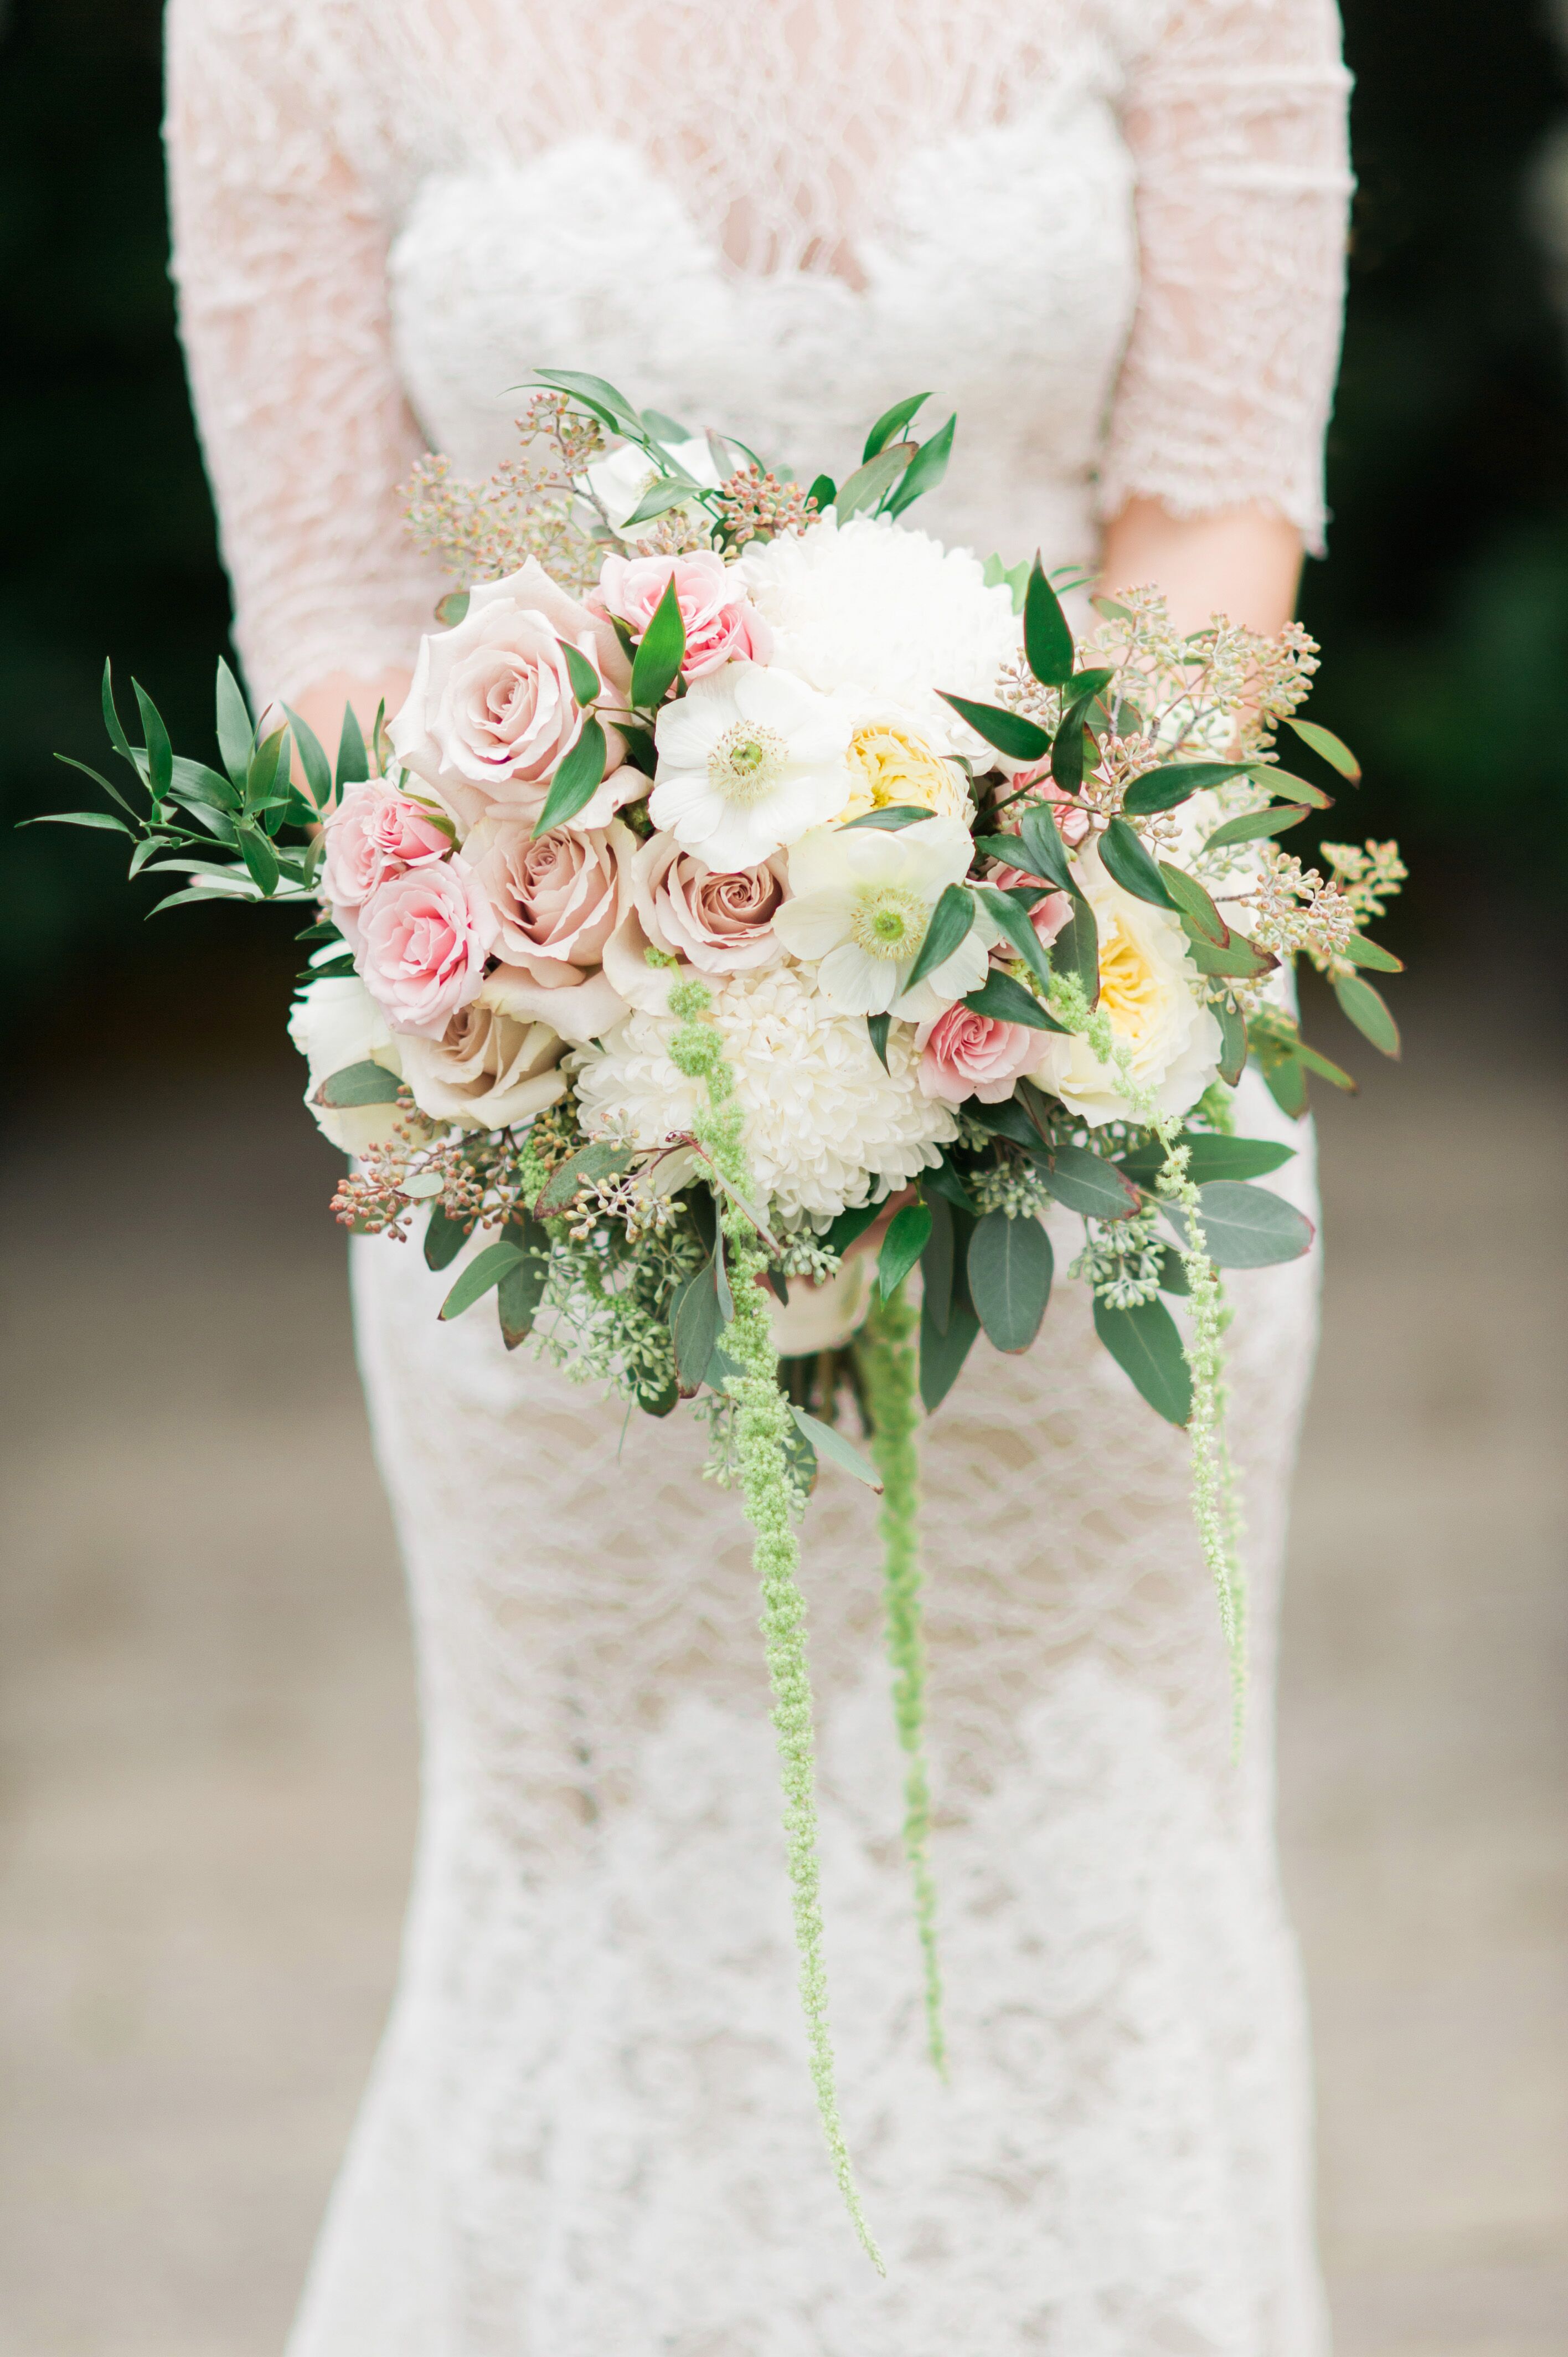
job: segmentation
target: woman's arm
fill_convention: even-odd
[[[1136,497],[1112,522],[1105,532],[1101,579],[1107,591],[1153,583],[1165,592],[1175,626],[1182,632],[1198,628],[1215,612],[1265,634],[1275,635],[1294,616],[1304,551],[1303,534],[1297,523],[1254,504],[1208,516],[1177,517],[1152,497]]]
[[[335,748],[347,686],[367,727],[384,686],[392,702],[444,583],[405,533],[399,490],[424,444],[404,401],[392,351],[386,281],[386,210],[343,147],[321,59],[322,15],[282,0],[171,0],[167,16],[167,152],[179,315],[194,402],[235,598],[235,639],[257,705],[286,696]]]

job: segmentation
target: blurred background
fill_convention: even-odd
[[[52,749],[99,760],[102,655],[153,687],[177,744],[203,749],[228,607],[172,324],[159,147],[158,8],[149,0],[16,0],[0,17],[0,231],[5,539],[0,590],[0,984],[14,1015],[0,1185],[5,1450],[0,1490],[0,2357],[260,2357],[277,2349],[389,1994],[409,1853],[413,1767],[411,1679],[398,1573],[355,1387],[329,1155],[306,1120],[281,1024],[294,925],[188,909],[146,929],[108,839],[10,823],[77,799]],[[1568,868],[1568,103],[1552,12],[1536,0],[1344,0],[1359,188],[1344,375],[1330,447],[1331,558],[1309,569],[1304,610],[1326,653],[1315,713],[1356,745],[1368,784],[1333,832],[1400,835],[1416,882],[1382,931],[1414,968],[1391,993],[1407,1031],[1404,1060],[1383,1065],[1315,994],[1307,1032],[1366,1082],[1360,1103],[1321,1104],[1327,1243],[1325,1355],[1300,1477],[1281,1709],[1285,1858],[1318,2027],[1323,2226],[1342,2357],[1560,2357],[1568,2351],[1568,1588],[1564,1574],[1564,1102],[1556,939]]]

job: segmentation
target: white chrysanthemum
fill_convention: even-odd
[[[981,563],[968,550],[946,550],[935,538],[885,518],[855,517],[841,527],[831,514],[801,534],[785,534],[746,549],[735,569],[775,633],[772,662],[827,694],[846,691],[900,705],[939,751],[990,759],[990,749],[957,718],[938,690],[991,702],[999,671],[1017,651],[1021,632],[1007,587],[986,586]]]
[[[896,1025],[889,1030],[887,1071],[875,1056],[863,1018],[837,1014],[798,969],[780,967],[736,977],[714,994],[713,1008],[745,1114],[745,1146],[756,1181],[780,1221],[806,1215],[820,1232],[841,1210],[883,1198],[939,1161],[938,1146],[958,1135],[951,1109],[922,1096],[916,1083],[912,1033]],[[582,1121],[591,1135],[618,1135],[650,1146],[690,1126],[699,1104],[698,1085],[678,1072],[667,1054],[674,1019],[638,1010],[575,1062]]]
[[[1106,875],[1096,855],[1087,852],[1076,863],[1079,880],[1096,917],[1100,940],[1101,1006],[1118,1045],[1127,1051],[1133,1080],[1153,1091],[1155,1108],[1165,1114],[1184,1114],[1217,1076],[1221,1043],[1219,1025],[1208,1005],[1178,919],[1126,893]],[[1133,1114],[1116,1071],[1101,1064],[1085,1039],[1045,1033],[1033,1076],[1093,1128]]]
[[[802,838],[789,854],[790,899],[774,914],[774,933],[794,957],[817,963],[817,987],[834,1007],[846,1014],[865,1016],[893,1011],[911,1021],[926,1021],[984,983],[994,927],[983,909],[956,950],[910,990],[908,978],[925,942],[934,907],[947,887],[962,882],[973,852],[967,825],[954,818],[936,815],[895,833],[874,829],[819,828]]]
[[[682,848],[701,857],[710,869],[731,872],[756,866],[813,826],[839,814],[851,792],[852,780],[844,761],[851,724],[843,710],[789,673],[751,662],[734,662],[692,682],[685,695],[661,708],[656,726],[658,766],[649,809],[655,829],[671,834]]]

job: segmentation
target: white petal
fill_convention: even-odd
[[[828,1002],[845,1012],[869,1015],[888,1011],[897,983],[897,968],[891,961],[874,958],[854,942],[843,942],[824,958],[818,969],[818,986]]]
[[[727,699],[703,696],[699,692],[706,683],[699,680],[686,696],[662,707],[657,718],[655,734],[660,776],[666,768],[704,768],[734,716]]]
[[[776,936],[794,957],[807,960],[823,957],[848,936],[854,905],[851,895],[830,888],[786,901],[775,913],[772,926]]]

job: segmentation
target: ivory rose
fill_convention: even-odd
[[[552,775],[580,733],[583,722],[562,641],[568,642],[596,669],[612,704],[622,702],[629,683],[629,664],[608,621],[567,595],[532,557],[517,574],[474,588],[464,619],[451,630],[424,637],[409,695],[390,727],[391,741],[401,760],[466,824],[489,813],[533,823],[542,807]],[[624,747],[616,731],[608,727],[608,772],[618,770]],[[626,801],[647,786],[634,771],[619,799]],[[578,823],[600,823],[596,813],[579,814]]]
[[[305,1103],[323,1134],[344,1153],[355,1156],[389,1138],[401,1116],[396,1102],[342,1108],[325,1107],[315,1101],[322,1082],[357,1063],[374,1061],[400,1078],[403,1069],[400,1044],[392,1037],[381,1010],[356,974],[322,976],[307,984],[291,1009],[288,1027],[294,1045],[308,1062]]]
[[[708,974],[736,974],[770,965],[784,953],[772,921],[785,897],[786,860],[779,852],[757,866],[736,870],[714,869],[667,836],[657,836],[639,850],[631,872],[636,909],[648,942]]]
[[[924,1095],[954,1105],[972,1096],[993,1104],[1012,1095],[1015,1081],[1037,1059],[1039,1034],[1026,1027],[979,1014],[960,1003],[917,1028],[915,1045],[920,1055],[918,1082]]]
[[[488,1131],[527,1118],[561,1100],[566,1092],[566,1079],[557,1068],[567,1044],[547,1023],[520,1019],[481,997],[455,1011],[438,1038],[410,1038],[403,1043],[403,1074],[419,1108],[432,1119]]]
[[[772,648],[772,632],[740,588],[734,571],[714,550],[700,550],[683,555],[610,556],[606,559],[591,606],[625,621],[635,637],[642,636],[671,583],[686,632],[682,673],[689,680],[715,670],[733,657],[766,663]]]
[[[432,866],[446,858],[453,847],[450,828],[381,777],[349,784],[323,823],[324,854],[320,890],[350,944],[358,945],[357,912],[377,887],[392,876],[412,868]]]
[[[559,827],[536,838],[520,823],[489,819],[480,822],[468,835],[464,855],[497,918],[494,955],[548,988],[571,988],[601,964],[604,944],[623,913],[628,888],[625,874],[636,848],[635,840],[620,823],[585,831]]]
[[[381,884],[360,910],[360,966],[366,987],[380,1005],[392,1031],[441,1037],[453,1013],[478,995],[496,931],[495,913],[465,859],[458,855],[435,866],[404,871]]]

